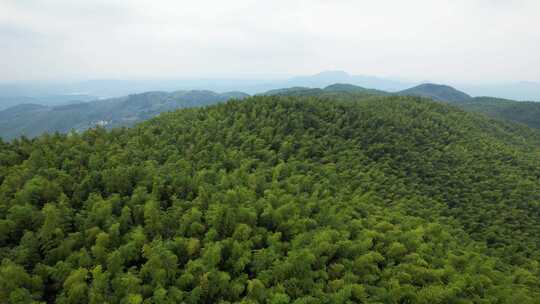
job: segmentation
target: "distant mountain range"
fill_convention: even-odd
[[[229,92],[220,94],[210,91],[204,91],[190,90],[192,91],[158,92],[149,92],[138,94],[134,94],[124,97],[58,106],[47,106],[32,104],[19,105],[0,111],[0,137],[8,139],[23,135],[30,137],[34,137],[46,132],[58,132],[81,131],[96,126],[112,127],[121,126],[128,126],[155,116],[162,112],[188,107],[209,105],[225,101],[232,98],[241,99],[250,95],[239,92]]]
[[[389,95],[393,93],[391,93],[380,90],[373,89],[369,89],[362,87],[350,84],[337,83],[328,86],[323,89],[319,88],[301,87],[282,88],[268,91],[258,95],[275,95],[298,96],[317,96],[323,94],[330,95],[333,93],[338,93],[342,94],[344,93],[353,94],[357,96],[362,95],[368,96],[371,95]]]
[[[207,90],[187,90],[182,91],[167,92],[155,91],[129,95],[122,97],[82,102],[58,106],[47,106],[36,104],[22,104],[0,111],[0,138],[9,139],[24,135],[28,137],[34,137],[46,132],[59,132],[80,131],[97,126],[109,127],[128,126],[153,117],[163,112],[171,111],[180,108],[204,106],[226,101],[230,99],[241,99],[251,96],[246,93],[235,91],[224,93],[218,93]],[[454,104],[468,111],[479,112],[498,119],[503,119],[525,124],[534,128],[540,128],[540,103],[530,102],[520,102],[511,100],[489,97],[473,97],[452,87],[445,85],[426,83],[396,92],[391,92],[344,83],[334,83],[323,88],[298,86],[270,90],[258,95],[307,96],[313,96],[335,98],[351,97],[360,98],[384,95],[417,96]],[[328,77],[321,75],[318,81],[322,81]]]
[[[26,82],[7,84],[0,84],[0,110],[21,103],[33,103],[45,105],[58,105],[76,101],[88,101],[94,99],[103,99],[153,91],[198,90],[210,90],[218,92],[237,91],[245,92],[251,95],[263,93],[275,89],[295,87],[323,88],[336,83],[345,83],[388,92],[398,92],[420,84],[416,82],[399,80],[386,77],[380,77],[365,75],[352,75],[342,71],[325,71],[320,73],[312,75],[291,77],[255,78],[248,79],[236,78],[229,79],[225,78],[191,79],[187,78],[177,79],[141,79],[137,80],[103,79],[66,83],[44,83]],[[461,90],[472,96],[495,96],[508,99],[519,100],[540,101],[540,83],[528,82],[518,82],[482,85],[458,84]]]
[[[536,129],[540,129],[540,102],[526,102],[490,97],[473,97],[448,85],[426,83],[407,89],[393,93],[379,90],[369,89],[349,84],[337,84],[331,85],[323,89],[316,88],[296,87],[269,91],[264,94],[269,95],[296,96],[322,96],[335,97],[335,94],[352,94],[359,97],[378,95],[389,95],[412,96],[427,98],[442,102],[451,103],[467,111],[481,113],[494,118],[520,123]]]
[[[429,98],[439,101],[443,101],[455,103],[465,103],[473,101],[474,98],[465,93],[446,85],[428,83],[419,85],[411,88],[400,91],[394,93],[380,90],[364,88],[364,87],[348,84],[337,83],[328,86],[323,89],[318,88],[300,87],[295,87],[272,90],[266,92],[261,95],[311,96],[335,93],[348,93],[358,95],[388,95],[415,96]]]
[[[314,75],[294,77],[280,83],[279,82],[280,87],[286,87],[301,86],[322,88],[333,84],[340,83],[352,84],[366,88],[370,88],[387,91],[398,91],[410,87],[412,83],[394,80],[387,78],[382,78],[373,76],[359,75],[351,75],[342,71],[326,71]]]
[[[30,97],[26,96],[11,96],[0,97],[0,110],[6,109],[10,107],[22,104],[28,104],[51,105],[49,106],[58,105],[63,105],[73,103],[77,103],[90,101],[98,99],[98,97],[89,95],[81,94],[72,94],[64,95],[58,94],[60,95],[43,95]]]

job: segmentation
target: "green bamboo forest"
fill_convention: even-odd
[[[45,134],[34,138],[20,137],[0,143],[0,303],[119,303],[132,304],[169,303],[320,304],[341,303],[454,303],[540,303],[540,132],[520,124],[501,121],[432,100],[405,96],[328,96],[258,96],[197,108],[183,109],[165,113],[130,128],[93,128],[83,132]]]

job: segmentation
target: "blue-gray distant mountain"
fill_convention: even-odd
[[[409,89],[403,90],[396,93],[398,95],[418,96],[421,97],[430,98],[439,101],[445,101],[450,102],[461,103],[470,102],[473,98],[467,94],[452,87],[446,85],[434,84],[430,83],[426,83],[414,87]]]
[[[386,78],[366,75],[352,75],[342,71],[326,71],[317,74],[292,77],[283,77],[219,78],[183,78],[126,80],[118,79],[101,79],[73,82],[46,83],[42,82],[23,82],[7,84],[0,83],[0,99],[4,97],[23,97],[35,99],[27,102],[46,105],[57,105],[61,102],[53,103],[49,102],[51,98],[65,96],[86,95],[95,96],[95,98],[110,98],[152,91],[195,90],[209,90],[222,92],[231,91],[241,91],[250,94],[259,94],[270,90],[291,87],[302,87],[323,88],[334,83],[346,83],[374,89],[393,91],[401,90],[409,87],[414,84]],[[74,100],[86,101],[89,99],[69,99]],[[46,99],[47,103],[41,99]],[[11,102],[10,106],[15,105]]]
[[[22,104],[36,104],[52,106],[57,105],[63,105],[73,103],[77,103],[89,101],[97,99],[96,96],[87,95],[83,94],[70,94],[66,95],[59,94],[55,95],[35,95],[31,97],[27,96],[0,96],[0,110],[6,109],[10,107]]]
[[[129,126],[141,121],[151,118],[162,112],[169,111],[180,108],[210,105],[232,99],[242,99],[250,95],[237,91],[222,93],[217,93],[207,90],[187,90],[168,93],[160,91],[155,91],[114,98],[69,104],[60,106],[47,106],[31,103],[22,104],[0,111],[0,138],[9,139],[22,135],[33,137],[46,132],[68,132],[72,130],[79,131],[96,126],[112,127],[121,126]],[[395,93],[344,83],[335,83],[322,88],[305,87],[300,86],[270,90],[260,95],[305,96],[323,97],[333,100],[352,97],[359,98],[386,95],[406,95],[419,96],[443,102],[455,104],[468,111],[482,113],[495,118],[521,123],[533,128],[540,128],[540,103],[527,102],[520,102],[489,97],[472,97],[465,93],[446,85],[424,84]]]
[[[162,112],[174,110],[179,108],[203,106],[214,104],[231,99],[242,99],[250,95],[240,92],[229,92],[220,94],[210,91],[192,91],[160,92],[150,92],[139,94],[135,94],[124,97],[58,106],[47,106],[32,104],[26,104],[20,105],[0,111],[0,138],[9,139],[19,136],[35,137],[45,132],[68,132],[72,130],[81,131],[96,126],[110,127],[127,126],[153,117]]]
[[[345,83],[373,89],[388,91],[395,91],[404,89],[410,87],[411,83],[394,80],[386,78],[364,75],[351,75],[343,71],[326,71],[314,75],[294,77],[283,82],[281,87],[291,87],[296,86],[317,87],[321,88],[338,83]]]
[[[47,105],[56,105],[102,98],[111,98],[152,91],[197,90],[210,90],[219,92],[234,91],[241,91],[250,94],[259,94],[275,89],[295,87],[323,88],[336,83],[345,83],[378,90],[393,92],[404,90],[418,84],[415,82],[398,80],[393,78],[350,74],[343,71],[324,71],[313,75],[308,75],[288,77],[280,76],[268,76],[237,78],[179,78],[137,79],[133,80],[119,79],[101,79],[73,82],[34,82],[0,83],[0,110],[20,103],[31,103]],[[472,96],[495,96],[508,99],[519,100],[540,101],[540,82],[523,82],[488,84],[481,85],[462,83],[458,86],[462,91]]]

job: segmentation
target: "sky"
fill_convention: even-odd
[[[219,1],[145,0],[0,0],[0,81],[61,80],[163,78],[223,78],[274,77],[314,74],[326,70],[344,70],[351,74],[379,76],[418,81],[427,80],[440,82],[487,83],[514,81],[540,82],[540,0],[379,0],[375,1],[351,0],[270,1],[236,0]]]

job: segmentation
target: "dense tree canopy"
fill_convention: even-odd
[[[531,128],[540,129],[540,102],[521,102],[497,98],[487,97],[479,97],[474,98],[474,102],[466,103],[460,105],[464,110],[482,113],[494,118],[521,123],[526,125]]]
[[[540,159],[537,133],[462,111],[453,107],[413,97],[376,97],[365,100],[340,100],[325,98],[260,97],[197,109],[189,109],[163,114],[132,129],[92,129],[83,133],[44,135],[32,140],[21,138],[9,143],[0,140],[0,303],[432,303],[537,303],[540,292]]]

